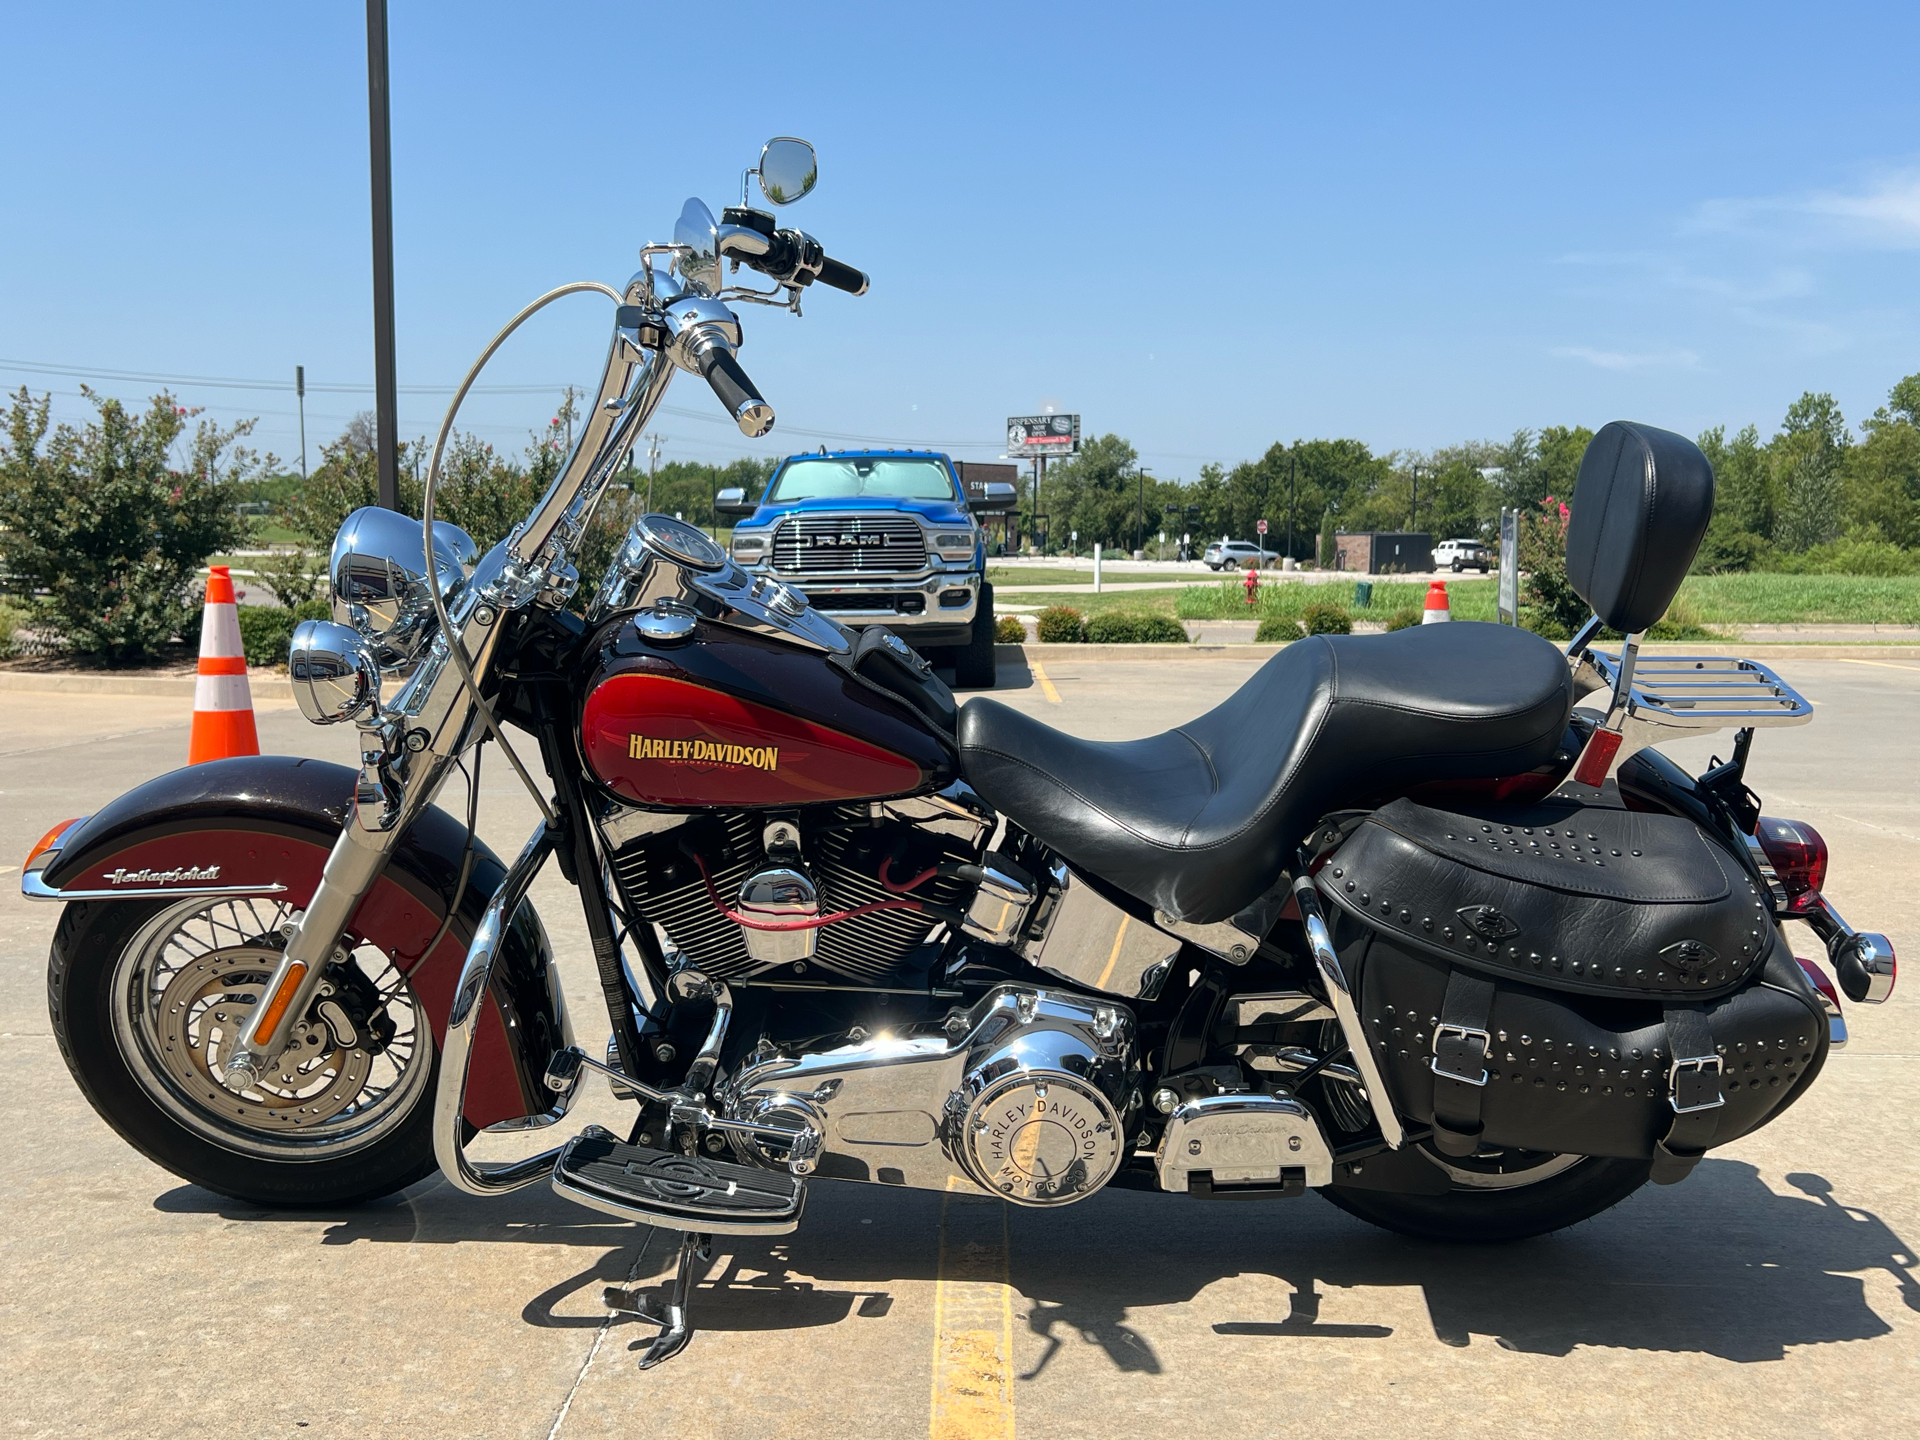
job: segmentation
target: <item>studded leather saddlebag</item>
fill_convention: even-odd
[[[1402,1115],[1433,1127],[1436,1148],[1463,1157],[1487,1146],[1655,1160],[1655,1180],[1682,1179],[1705,1150],[1756,1128],[1782,1109],[1823,1062],[1828,1040],[1825,1015],[1742,866],[1684,818],[1555,804],[1469,816],[1402,800],[1364,820],[1320,872],[1318,884],[1333,906],[1334,940],[1359,995],[1363,1024]]]

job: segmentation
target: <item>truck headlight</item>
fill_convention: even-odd
[[[975,536],[970,532],[942,532],[931,535],[931,549],[944,560],[965,560],[972,557],[975,546]]]
[[[758,560],[764,554],[767,544],[766,536],[736,534],[731,541],[732,552],[735,559],[744,563],[751,563]]]

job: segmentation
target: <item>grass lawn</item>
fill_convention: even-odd
[[[1920,624],[1920,576],[1859,576],[1746,573],[1692,577],[1682,586],[1681,599],[1690,603],[1703,624],[1873,623],[1878,624]]]
[[[1692,577],[1683,585],[1677,604],[1690,622],[1705,625],[1849,623],[1920,624],[1920,577],[1814,576],[1750,573]],[[1183,619],[1262,618],[1270,614],[1297,618],[1308,603],[1335,603],[1347,608],[1356,618],[1385,620],[1397,609],[1422,607],[1426,584],[1382,579],[1374,581],[1370,608],[1355,609],[1351,583],[1319,584],[1262,580],[1257,608],[1247,606],[1239,582],[1210,582],[1188,587],[1136,593],[1050,595],[1045,589],[1022,591],[1009,584],[996,592],[1000,603],[1022,605],[1067,604],[1086,615],[1117,608],[1172,613]],[[1448,580],[1452,616],[1457,619],[1491,621],[1496,613],[1496,579]]]
[[[1091,584],[1093,579],[1091,570],[1043,567],[1005,567],[989,564],[987,578],[998,590],[1076,584]],[[1102,586],[1168,582],[1175,579],[1186,583],[1212,583],[1212,576],[1193,576],[1176,572],[1161,574],[1133,572],[1119,573],[1103,569]]]

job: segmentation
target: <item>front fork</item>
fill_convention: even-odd
[[[376,883],[404,827],[397,824],[384,831],[365,829],[356,815],[344,828],[324,866],[321,881],[303,914],[283,927],[285,946],[278,967],[241,1023],[239,1041],[231,1047],[220,1080],[232,1093],[243,1093],[261,1081],[277,1059],[313,999],[329,962],[346,959],[343,933],[363,899]]]

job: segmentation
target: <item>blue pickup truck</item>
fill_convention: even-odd
[[[944,454],[920,451],[872,450],[822,452],[791,456],[782,461],[756,504],[738,488],[720,491],[715,504],[720,514],[740,516],[732,535],[733,558],[746,569],[797,585],[817,609],[854,628],[883,623],[935,663],[952,664],[958,688],[991,688],[994,683],[992,586],[985,579],[985,538],[972,510],[1010,508],[1014,497],[1011,485],[989,485],[971,504],[952,461]]]

